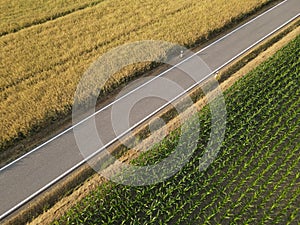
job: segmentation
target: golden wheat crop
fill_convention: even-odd
[[[162,40],[189,46],[198,40],[206,37],[210,32],[223,27],[234,19],[251,11],[269,1],[265,0],[169,0],[162,1],[158,0],[147,1],[137,0],[106,0],[96,5],[80,10],[59,18],[0,37],[0,147],[2,148],[19,136],[27,136],[32,129],[39,126],[46,120],[55,118],[60,115],[70,112],[76,87],[81,76],[93,61],[109,50],[125,43],[142,40]],[[117,83],[125,77],[130,76],[144,65],[129,67],[118,76]]]
[[[104,0],[40,0],[0,0],[0,36],[8,33],[17,31],[23,28],[28,27],[34,24],[42,23],[48,20],[52,20],[78,10],[86,8],[89,6],[95,5]]]

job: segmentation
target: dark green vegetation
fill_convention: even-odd
[[[109,183],[104,186],[100,187],[67,213],[57,224],[229,224],[296,224],[300,222],[300,122],[300,88],[300,36],[271,58],[232,86],[225,94],[227,109],[227,127],[225,140],[217,158],[204,173],[199,171],[199,160],[207,142],[210,130],[210,117],[207,108],[198,114],[202,130],[197,141],[198,147],[189,163],[173,177],[161,183],[155,185],[142,187],[132,187]],[[176,142],[178,132],[174,132],[158,146],[138,159],[135,163],[145,164],[154,163],[169,154]]]

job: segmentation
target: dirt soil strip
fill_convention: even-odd
[[[70,208],[86,196],[101,184],[107,180],[99,174],[95,174],[86,181],[69,195],[63,198],[59,201],[51,208],[39,216],[31,222],[26,224],[34,225],[39,224],[49,224],[54,220],[59,218]],[[220,84],[220,86],[223,91],[227,90],[230,86],[253,69],[258,65],[266,60],[273,55],[280,49],[300,34],[299,20],[291,24],[288,29],[291,27],[297,27],[290,32],[283,38],[261,53],[256,57]],[[140,153],[145,151],[151,147],[160,137],[161,132],[167,131],[168,133],[177,128],[182,124],[182,118],[187,119],[190,117],[190,112],[194,111],[195,106],[199,111],[206,103],[206,98],[202,98],[182,114],[180,118],[176,117],[170,121],[162,128],[154,133],[132,149],[128,150],[119,160],[123,162],[129,161],[139,156]],[[272,42],[273,38],[270,38],[242,58],[244,59],[234,62],[219,72],[218,79],[223,80],[222,76],[223,76],[237,64],[238,64],[258,49],[263,45],[264,45],[268,42]],[[114,167],[119,166],[117,162],[109,167]],[[276,35],[280,36],[281,32]],[[8,222],[5,224],[13,224]]]

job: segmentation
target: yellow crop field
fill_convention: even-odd
[[[89,6],[96,5],[103,0],[93,0],[95,1],[87,0],[1,0],[0,3],[0,35],[9,34],[7,33],[15,32],[23,28],[28,27],[32,25],[42,23],[46,21],[55,19],[62,16],[66,15],[75,11],[83,9]]]
[[[76,87],[82,75],[92,62],[109,50],[122,44],[142,40],[162,40],[189,46],[207,36],[216,29],[220,29],[236,18],[253,11],[270,0],[180,0],[176,1],[170,0],[161,1],[157,0],[146,1],[138,0],[106,0],[58,18],[22,29],[16,32],[0,36],[0,147],[2,151],[17,138],[26,136],[34,129],[38,128],[46,120],[51,120],[70,112]],[[81,7],[91,3],[92,1],[52,1],[58,4],[67,2],[71,4],[63,4],[65,8],[54,7],[51,12],[47,11],[49,1],[41,1],[40,11],[36,16],[31,12],[23,14],[22,7],[11,7],[10,12],[1,12],[1,32],[9,32],[17,27],[25,26],[24,23],[32,23],[52,15]],[[118,76],[117,83],[125,77],[130,77],[137,70],[141,69],[142,65],[129,67]],[[30,8],[34,1],[21,0],[25,6]],[[13,27],[2,25],[8,21],[11,24],[15,23],[20,25]],[[0,1],[2,9],[5,2],[11,2],[7,0]],[[15,18],[8,18],[7,14],[15,16]],[[106,87],[108,91],[112,87]]]

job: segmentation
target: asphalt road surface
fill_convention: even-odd
[[[21,206],[63,176],[69,172],[77,165],[85,160],[76,143],[73,128],[68,130],[34,150],[8,165],[0,169],[0,220],[4,218],[20,206]],[[115,138],[120,134],[126,130],[126,125],[123,121],[128,121],[129,126],[134,125],[161,106],[197,81],[197,75],[192,79],[180,69],[174,68],[163,74],[160,78],[166,78],[172,80],[174,84],[178,84],[181,88],[172,88],[172,84],[168,87],[169,83],[164,84],[164,79],[155,79],[145,85],[132,91],[124,97],[100,112],[94,117],[101,142],[95,142],[89,133],[83,133],[86,144],[93,148],[87,149],[86,154],[91,154]],[[275,7],[259,16],[198,52],[197,56],[201,57],[212,71],[216,70],[253,46],[293,19],[299,16],[300,8],[299,0],[287,0]],[[199,72],[197,66],[195,66],[195,56],[188,59],[183,58],[180,66],[184,67],[191,71]],[[90,120],[80,124],[81,127],[88,126]],[[123,110],[130,110],[130,116],[121,116],[126,114]],[[209,70],[204,69],[199,79],[203,78],[203,73],[209,73]],[[162,98],[156,95],[158,93],[164,93]],[[114,130],[112,124],[116,124],[118,128]],[[132,103],[137,103],[129,108]]]

